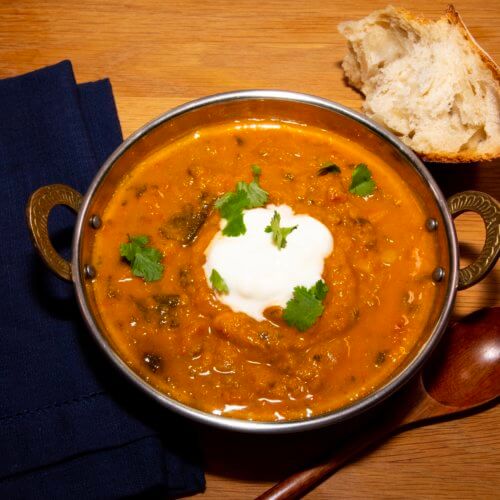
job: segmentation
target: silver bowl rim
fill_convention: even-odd
[[[227,92],[208,96],[177,106],[147,123],[129,136],[108,158],[96,174],[84,197],[77,217],[72,246],[72,261],[73,279],[79,308],[91,333],[98,344],[117,368],[140,389],[164,406],[177,413],[198,422],[223,429],[251,433],[281,434],[315,429],[341,422],[358,415],[384,400],[411,379],[421,367],[441,337],[450,318],[458,285],[458,246],[455,228],[444,197],[428,170],[412,150],[401,142],[396,136],[366,116],[342,105],[326,99],[303,93],[279,90],[262,90],[258,89]],[[165,395],[152,386],[131,369],[105,339],[86,303],[83,281],[83,267],[79,261],[84,223],[88,225],[87,214],[93,195],[117,159],[136,142],[158,126],[180,115],[205,106],[230,102],[236,100],[280,100],[297,102],[326,109],[356,121],[387,141],[407,159],[425,181],[433,195],[443,219],[449,245],[450,268],[445,299],[441,312],[432,332],[412,361],[399,373],[373,392],[347,406],[308,419],[266,422],[238,419],[211,414],[191,407]]]

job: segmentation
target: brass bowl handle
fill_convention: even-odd
[[[72,277],[71,263],[60,256],[54,248],[50,240],[48,232],[48,217],[53,208],[58,205],[65,205],[78,212],[82,202],[82,195],[72,188],[68,186],[60,184],[54,184],[39,188],[29,198],[26,209],[27,222],[34,245],[41,257],[49,268],[59,277],[66,280],[71,281]]]
[[[459,215],[467,211],[471,211],[477,213],[483,220],[486,230],[486,238],[482,251],[476,260],[466,267],[459,270],[459,276],[458,289],[461,290],[468,288],[475,284],[485,277],[488,272],[493,268],[499,258],[500,250],[500,207],[498,201],[486,193],[475,191],[465,191],[451,196],[448,200],[448,206],[451,214],[454,218]]]

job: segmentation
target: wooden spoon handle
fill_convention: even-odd
[[[297,498],[303,495],[354,458],[362,451],[368,448],[393,432],[395,428],[394,424],[385,426],[372,428],[366,432],[362,432],[353,438],[336,452],[334,456],[324,463],[313,467],[295,474],[278,483],[258,497],[257,500],[279,500]]]

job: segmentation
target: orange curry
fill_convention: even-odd
[[[103,225],[96,235],[92,256],[98,274],[93,283],[98,308],[112,345],[136,372],[157,389],[182,403],[218,415],[263,421],[288,420],[313,416],[344,406],[370,393],[390,376],[415,345],[425,327],[436,290],[430,275],[437,264],[436,237],[425,230],[426,210],[394,169],[358,144],[333,133],[308,126],[283,122],[249,121],[208,126],[153,153],[123,179],[103,215]],[[205,250],[219,228],[220,216],[213,202],[241,180],[251,181],[251,164],[258,164],[262,171],[259,184],[269,193],[269,203],[289,205],[297,214],[307,214],[324,223],[334,237],[334,251],[325,261],[323,279],[329,287],[323,314],[312,327],[302,333],[282,321],[279,307],[268,311],[268,320],[259,322],[220,303],[202,271]],[[119,245],[127,241],[129,235],[148,235],[150,245],[161,251],[164,270],[161,280],[148,282],[132,274],[130,265],[120,257]],[[377,187],[373,195],[361,198],[348,192],[353,169],[361,161],[369,167]],[[323,162],[333,162],[342,169],[338,174],[317,175]]]

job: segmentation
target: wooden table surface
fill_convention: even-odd
[[[71,59],[78,81],[82,82],[107,77],[111,79],[125,137],[152,118],[178,104],[212,93],[245,88],[278,88],[311,93],[360,109],[361,97],[344,84],[339,63],[347,46],[335,28],[340,21],[359,17],[386,5],[385,1],[373,0],[344,1],[336,0],[199,1],[171,0],[134,2],[97,0],[31,1],[0,0],[0,77],[12,76],[65,59]],[[498,407],[467,418],[415,430],[394,438],[338,473],[310,494],[308,498],[500,498],[500,411]],[[335,445],[335,431],[277,438],[243,436],[206,430],[203,439],[207,468],[207,498],[252,498],[274,482]],[[430,166],[445,195],[464,189],[480,189],[500,198],[500,162],[486,164]],[[455,5],[479,43],[498,61],[500,57],[500,5],[498,0],[458,0]],[[486,280],[473,288],[459,293],[455,309],[456,318],[482,306],[499,305],[500,269],[498,265]],[[481,220],[467,213],[456,220],[465,262],[480,250],[484,231]],[[445,11],[446,2],[440,0],[401,1],[402,6],[435,18]]]

